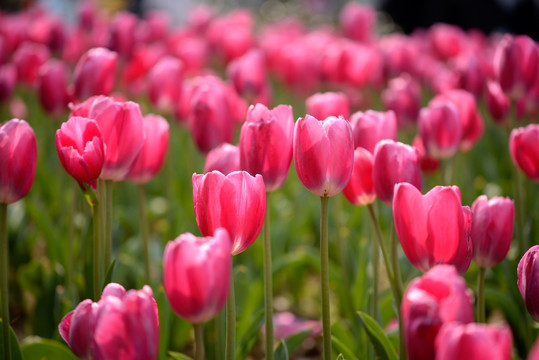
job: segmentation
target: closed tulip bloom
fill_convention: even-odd
[[[265,60],[262,52],[258,49],[252,49],[244,55],[230,62],[227,67],[227,75],[230,79],[235,89],[239,94],[248,99],[254,104],[261,102],[267,104],[267,93],[271,91],[269,86]]]
[[[138,184],[146,183],[158,174],[164,163],[168,149],[169,137],[169,124],[163,117],[151,114],[143,117],[144,143],[138,157],[135,159],[128,176],[131,181]]]
[[[360,147],[354,150],[354,161],[352,173],[350,180],[343,190],[343,194],[348,201],[355,205],[360,205],[362,206],[370,204],[374,202],[376,198],[372,177],[374,158],[370,152],[363,148]]]
[[[95,188],[97,178],[101,173],[103,167],[105,156],[104,146],[101,134],[97,123],[93,120],[83,117],[71,117],[67,122],[63,123],[60,129],[56,133],[55,139],[57,152],[61,163],[64,168],[82,187],[86,184],[88,184]]]
[[[277,190],[283,185],[287,178],[292,158],[292,153],[294,126],[292,107],[285,105],[280,105],[271,110],[260,103],[249,107],[246,121],[242,126],[239,145],[241,168],[253,175],[262,174],[267,192],[271,192]]]
[[[437,186],[424,195],[415,187],[407,183],[400,183],[395,186],[395,193],[393,201],[393,212],[395,228],[405,254],[409,260],[415,267],[424,272],[438,264],[453,264],[460,273],[465,273],[470,264],[472,252],[472,246],[470,238],[471,212],[468,207],[462,207],[459,187]]]
[[[321,122],[312,116],[306,114],[306,118],[301,118],[296,122],[294,131],[293,152],[294,163],[298,177],[305,187],[314,194],[321,197],[326,196],[330,197],[336,195],[342,191],[348,182],[352,173],[354,154],[352,132],[349,122],[342,117],[329,117]]]
[[[39,68],[48,61],[51,55],[49,49],[44,45],[31,42],[25,42],[14,52],[12,61],[16,68],[17,72],[17,79],[19,82],[32,87],[36,85],[38,78]]]
[[[382,93],[382,100],[386,109],[394,111],[397,121],[398,126],[404,128],[408,127],[416,123],[420,109],[420,99],[421,93],[419,85],[411,76],[405,74],[397,78],[390,80],[387,88]]]
[[[15,67],[11,64],[7,64],[5,65],[0,65],[0,104],[10,99],[16,84],[17,80],[17,76]]]
[[[231,242],[227,231],[222,228],[217,228],[212,236],[201,238],[189,233],[185,233],[179,236],[175,240],[168,243],[164,251],[163,268],[164,286],[167,297],[171,306],[178,316],[194,324],[206,322],[218,314],[226,302],[228,295],[232,260],[231,251]]]
[[[370,42],[374,36],[376,25],[376,10],[371,6],[349,1],[343,8],[339,17],[342,30],[345,36],[351,39],[362,42]]]
[[[108,97],[102,97],[95,100],[90,109],[89,117],[96,120],[99,126],[105,147],[105,162],[100,178],[106,180],[121,181],[126,178],[130,170],[144,143],[144,133],[142,116],[139,105],[133,102],[123,102],[115,101]]]
[[[510,108],[510,104],[509,100],[506,96],[498,83],[489,79],[486,84],[485,91],[485,101],[490,114],[494,120],[498,123],[503,123],[508,119]]]
[[[408,145],[390,140],[382,140],[377,144],[374,152],[373,181],[375,190],[378,197],[387,204],[391,204],[394,194],[394,189],[395,185],[401,182],[407,182],[414,186],[418,189],[422,189],[422,179],[418,153],[414,148]]]
[[[346,119],[349,119],[350,113],[350,106],[348,98],[344,93],[338,92],[328,92],[324,93],[317,93],[311,96],[306,99],[306,113],[317,119],[325,119],[331,116],[341,116]]]
[[[471,234],[473,246],[473,260],[479,267],[489,268],[494,266],[501,262],[506,256],[509,250],[513,233],[515,210],[513,201],[509,198],[495,197],[490,200],[484,195],[480,195],[474,202],[472,206],[473,217]]]
[[[133,53],[134,47],[135,47],[137,26],[139,22],[138,17],[133,13],[125,11],[120,11],[115,14],[110,25],[109,31],[108,44],[107,48],[117,52],[123,59],[130,59]]]
[[[114,86],[115,73],[118,60],[118,56],[115,52],[102,48],[92,48],[79,59],[74,71],[74,95],[76,99],[81,100],[85,99],[93,95],[109,95]]]
[[[19,200],[26,196],[32,186],[35,177],[37,157],[37,146],[34,132],[30,126],[25,120],[13,119],[0,125],[0,203],[10,204]]]
[[[150,71],[147,80],[148,92],[149,98],[153,106],[161,112],[168,113],[173,113],[180,100],[182,92],[183,72],[183,64],[180,60],[171,56],[164,56]]]
[[[377,143],[382,140],[385,139],[396,141],[397,137],[397,123],[394,111],[381,112],[369,110],[365,112],[358,111],[351,116],[350,121],[352,128],[355,148],[362,147],[373,153]]]
[[[527,125],[529,126],[513,129],[510,135],[509,144],[509,150],[514,164],[519,168],[531,179],[536,182],[539,182],[539,147],[537,146],[539,142],[539,125],[535,124]]]
[[[224,143],[209,152],[206,158],[204,169],[204,174],[215,170],[227,175],[232,172],[241,170],[240,163],[240,152],[238,147],[234,145],[228,143]]]
[[[422,276],[413,280],[408,287],[404,295],[401,307],[403,320],[404,336],[408,358],[416,360],[429,360],[435,358],[435,340],[441,327],[447,323],[459,322],[464,324],[473,322],[473,299],[464,279],[460,277],[453,266],[445,265],[437,265]]]
[[[51,60],[40,68],[38,82],[38,93],[40,102],[43,109],[49,114],[55,116],[59,116],[67,112],[70,99],[70,95],[68,92],[68,77],[66,65],[62,62],[55,60]]]
[[[539,245],[534,245],[524,255],[519,262],[517,269],[517,284],[527,309],[530,314],[535,321],[539,322],[539,261],[537,261],[539,254]]]
[[[464,324],[455,322],[445,324],[440,330],[436,338],[435,346],[436,348],[436,360],[470,359],[485,360],[508,360],[512,359],[512,350],[513,344],[511,330],[508,326],[482,324],[476,323]]]
[[[420,163],[420,167],[423,172],[427,173],[436,171],[440,167],[440,162],[436,159],[429,157],[427,153],[422,140],[418,134],[414,139],[412,145],[416,150],[418,154]]]
[[[462,134],[462,126],[457,108],[449,101],[437,101],[431,103],[428,107],[421,110],[419,117],[418,125],[421,138],[429,156],[436,159],[447,159],[455,155],[458,150]]]
[[[217,171],[213,171],[204,175],[193,174],[192,180],[193,186],[193,196],[196,219],[199,228],[204,236],[213,236],[218,227],[222,227],[227,230],[232,244],[231,251],[232,255],[239,254],[248,248],[256,239],[262,227],[266,209],[266,192],[263,180],[261,175],[252,176],[244,171],[238,171],[225,175]]]

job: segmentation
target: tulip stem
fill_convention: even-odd
[[[330,314],[329,291],[329,252],[328,229],[328,205],[329,197],[323,196],[321,199],[321,211],[320,234],[321,273],[322,314],[323,336],[323,360],[331,360],[331,327]]]
[[[399,261],[398,254],[398,240],[396,234],[396,230],[393,222],[392,221],[391,232],[391,241],[392,261],[395,283],[397,288],[398,292],[402,297],[403,291],[403,287]],[[400,310],[400,299],[397,304]]]
[[[373,279],[373,283],[372,306],[371,304],[372,317],[376,320],[378,320],[378,294],[379,272],[379,246],[375,243],[371,243],[372,249],[372,263]]]
[[[486,268],[482,267],[479,267],[478,284],[478,300],[477,315],[477,319],[479,323],[485,323],[486,318],[485,315],[485,282]]]
[[[512,164],[511,168],[512,166],[514,177],[514,185],[516,208],[516,225],[517,230],[516,232],[518,244],[518,257],[522,256],[525,252],[527,248],[524,237],[523,233],[524,229],[524,200],[522,195],[521,186],[522,181],[521,174],[519,170],[516,165]],[[516,122],[517,118],[517,114],[516,103],[513,101],[511,104],[511,127],[509,130],[509,137],[511,132],[511,129],[515,127]]]
[[[9,306],[8,301],[9,297],[8,280],[8,272],[9,268],[8,263],[9,259],[8,254],[7,220],[7,204],[3,203],[0,203],[0,255],[1,259],[0,264],[0,294],[2,302],[2,322],[4,358],[7,359],[11,359],[10,327],[9,312]]]
[[[112,253],[112,201],[113,203],[112,194],[112,188],[113,184],[112,180],[105,180],[105,188],[106,192],[105,199],[105,235],[105,246],[104,250],[105,268],[106,272],[111,263]]]
[[[195,333],[195,360],[204,360],[205,358],[204,340],[203,327],[203,323],[197,323],[193,325]]]
[[[235,360],[235,348],[236,326],[236,314],[235,303],[234,280],[233,272],[232,271],[230,282],[230,289],[229,294],[227,299],[226,310],[226,326],[227,330],[226,351],[226,360]]]
[[[93,286],[94,300],[98,302],[100,295],[100,288],[102,280],[101,278],[102,274],[101,269],[101,254],[100,223],[101,217],[100,215],[99,204],[93,204],[91,206],[93,221]]]
[[[150,269],[149,246],[149,228],[147,211],[146,206],[146,200],[144,188],[144,185],[138,183],[137,188],[137,194],[138,202],[140,217],[140,221],[142,242],[144,262],[145,274],[145,283],[148,284],[150,283],[151,275]]]
[[[273,344],[274,340],[273,335],[273,301],[272,278],[272,259],[271,244],[270,221],[270,194],[269,191],[266,195],[266,209],[263,228],[264,254],[264,281],[265,289],[264,287],[265,305],[265,342],[266,360],[273,359]]]

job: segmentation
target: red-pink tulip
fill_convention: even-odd
[[[389,83],[387,89],[384,90],[382,94],[382,100],[387,110],[394,110],[398,125],[398,126],[404,128],[408,127],[416,123],[420,109],[420,97],[421,93],[419,85],[412,77],[405,74],[397,78],[392,79]]]
[[[513,344],[511,331],[508,326],[481,324],[475,323],[465,324],[455,322],[444,324],[437,335],[435,344],[436,350],[436,360],[448,360],[470,358],[468,359],[499,360],[508,360],[512,359],[512,350]]]
[[[165,292],[172,308],[180,317],[194,324],[206,322],[218,314],[226,302],[230,286],[231,266],[232,262],[230,237],[225,229],[217,228],[212,236],[200,238],[188,233],[182,234],[167,244],[164,252],[163,265],[163,275]]]
[[[37,146],[34,132],[25,120],[13,119],[0,125],[0,203],[10,204],[19,200],[26,196],[32,186],[35,177],[37,156]]]
[[[159,173],[164,163],[168,148],[169,138],[169,124],[163,117],[151,114],[143,117],[144,143],[137,158],[134,161],[128,176],[129,179],[135,183],[140,184],[148,182]]]
[[[256,48],[248,52],[244,55],[230,62],[227,67],[227,75],[230,79],[237,93],[249,100],[251,104],[261,103],[268,105],[271,95],[271,88],[268,81],[266,66],[262,52]]]
[[[61,128],[57,130],[55,138],[57,152],[61,163],[65,170],[82,186],[88,184],[94,187],[97,179],[100,175],[103,167],[105,156],[104,144],[102,138],[98,125],[95,121],[84,117],[70,117],[68,121],[62,124]]]
[[[352,174],[348,183],[343,190],[343,194],[349,202],[355,205],[360,205],[362,206],[370,204],[374,202],[376,198],[376,194],[373,183],[372,178],[374,159],[373,155],[366,149],[359,147],[354,150],[354,160]]]
[[[172,113],[179,102],[182,92],[183,70],[183,63],[178,59],[170,56],[166,56],[159,60],[148,74],[148,94],[153,106],[161,112],[168,113]]]
[[[501,123],[505,122],[508,118],[510,109],[510,104],[509,100],[506,96],[498,83],[489,79],[486,84],[485,93],[485,99],[488,110],[492,117],[496,122]]]
[[[418,152],[411,146],[391,140],[381,140],[376,146],[374,153],[373,176],[373,181],[375,190],[378,197],[387,204],[391,204],[394,194],[394,188],[396,184],[403,182],[409,183],[418,189],[422,189],[422,178],[420,168]]]
[[[0,65],[0,104],[10,99],[16,84],[17,80],[17,74],[14,65],[10,64]]]
[[[418,125],[421,138],[429,156],[436,159],[446,159],[455,155],[458,150],[462,135],[462,126],[459,113],[456,107],[449,100],[443,101],[432,101],[428,107],[422,109],[419,116]]]
[[[70,99],[70,95],[68,92],[68,72],[66,65],[62,62],[55,60],[51,60],[40,67],[37,85],[38,85],[38,94],[41,105],[46,112],[54,116],[59,116],[67,112]]]
[[[471,290],[467,289],[465,280],[457,274],[454,267],[447,265],[437,265],[424,275],[412,281],[405,292],[401,306],[404,330],[404,337],[408,358],[416,360],[430,360],[435,358],[435,339],[442,325],[453,322],[468,323],[473,322],[473,311]]]
[[[531,124],[525,127],[513,129],[510,136],[509,143],[509,150],[514,164],[519,168],[531,179],[536,182],[539,182],[539,125],[535,124]]]
[[[321,197],[326,196],[330,197],[336,195],[342,191],[348,182],[352,173],[354,154],[352,132],[349,122],[341,117],[329,117],[321,121],[309,115],[301,118],[295,123],[293,146],[293,154],[295,167],[298,177],[305,187],[314,194]]]
[[[125,11],[120,11],[115,14],[110,25],[109,31],[108,48],[118,53],[123,59],[128,59],[132,56],[135,45],[136,38],[135,38],[138,22],[138,17],[133,13]]]
[[[340,23],[345,36],[351,39],[362,42],[369,42],[374,36],[376,25],[376,10],[371,6],[365,5],[355,2],[348,2],[342,9],[340,13]]]
[[[395,228],[404,252],[409,260],[415,267],[424,272],[438,264],[450,264],[455,266],[460,273],[465,273],[470,264],[473,249],[470,237],[471,223],[471,212],[468,207],[462,207],[460,193],[457,186],[451,187],[437,186],[424,195],[415,187],[407,183],[400,183],[395,186],[395,192],[393,202],[393,213]]]
[[[381,112],[369,110],[365,112],[358,111],[351,116],[350,121],[352,128],[355,148],[362,147],[374,154],[375,145],[381,140],[386,139],[397,141],[397,124],[395,114],[393,111]]]
[[[426,150],[422,141],[421,137],[419,135],[414,138],[412,145],[416,150],[418,154],[420,163],[420,167],[423,172],[427,173],[436,171],[440,167],[440,162],[436,159],[432,158],[428,156]]]
[[[346,119],[349,119],[350,113],[350,106],[348,98],[344,93],[338,92],[328,92],[324,93],[317,93],[311,96],[306,99],[306,113],[318,119],[325,119],[331,116],[341,116]]]
[[[192,180],[193,186],[193,196],[196,219],[199,228],[204,236],[212,236],[218,227],[223,227],[228,231],[232,245],[231,251],[232,255],[239,254],[248,248],[256,239],[262,227],[266,209],[266,192],[263,180],[261,175],[252,176],[244,171],[233,172],[225,176],[217,171],[213,171],[203,175],[193,174]]]
[[[241,168],[253,175],[262,174],[267,192],[271,192],[280,188],[286,181],[292,158],[292,153],[294,126],[293,114],[291,106],[281,105],[271,110],[261,104],[249,106],[246,120],[241,130],[239,146]]]
[[[223,143],[209,152],[206,158],[204,169],[204,174],[215,170],[227,175],[232,172],[241,170],[240,163],[240,151],[238,147],[228,143]]]
[[[50,56],[50,52],[45,45],[29,42],[25,42],[14,52],[12,61],[16,68],[17,72],[17,80],[20,82],[32,87],[36,85],[38,77],[39,68],[49,60]]]
[[[515,212],[514,203],[510,198],[495,197],[490,200],[484,195],[480,195],[474,202],[472,206],[472,211],[473,215],[472,222],[471,235],[473,247],[473,260],[478,266],[486,268],[493,267],[502,261],[506,256],[509,250],[512,240]]]
[[[539,254],[539,245],[534,245],[524,255],[519,262],[517,269],[517,284],[527,309],[530,314],[535,321],[539,322],[539,261],[537,261]]]
[[[109,95],[114,86],[115,71],[118,60],[118,54],[104,48],[93,48],[84,54],[79,60],[75,68],[74,75],[74,95],[76,99],[81,100],[85,99],[93,95]]]

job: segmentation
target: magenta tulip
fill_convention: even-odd
[[[206,158],[204,169],[204,174],[215,170],[227,175],[232,172],[241,170],[240,163],[240,152],[238,147],[228,143],[224,143],[209,152]]]
[[[51,60],[42,66],[41,66],[37,83],[39,99],[42,107],[48,114],[55,116],[59,116],[67,112],[69,102],[71,97],[68,91],[68,72],[66,65],[62,62],[55,60]]]
[[[454,267],[447,265],[437,265],[422,276],[413,280],[408,287],[404,295],[401,307],[404,327],[404,337],[408,358],[416,360],[430,360],[435,358],[435,340],[442,325],[453,322],[468,323],[473,322],[473,311],[471,291],[467,288],[465,280],[458,275]]]
[[[261,103],[268,105],[271,95],[271,88],[269,84],[265,60],[261,51],[257,49],[252,49],[244,55],[230,62],[227,67],[227,75],[230,79],[237,93],[249,100],[251,104]]]
[[[114,86],[115,72],[118,60],[117,54],[104,48],[92,48],[79,59],[74,72],[74,97],[80,101],[85,99],[93,95],[109,95]]]
[[[225,229],[219,228],[214,231],[214,236],[199,238],[189,233],[185,233],[168,243],[164,251],[163,268],[164,288],[171,307],[180,317],[194,324],[205,322],[217,315],[226,302],[228,296],[232,261],[230,237]]]
[[[354,151],[352,133],[349,122],[342,117],[329,117],[321,122],[308,114],[305,118],[301,118],[296,122],[294,132],[293,151],[294,163],[298,177],[305,187],[314,194],[321,197],[326,196],[330,197],[336,195],[342,191],[348,182],[352,172],[354,156]]]
[[[148,74],[147,82],[149,98],[153,106],[161,112],[166,113],[173,113],[180,100],[182,92],[183,72],[183,64],[179,59],[169,56],[165,56],[155,64]]]
[[[459,187],[447,187],[437,186],[424,195],[413,185],[406,183],[400,183],[395,186],[395,193],[393,201],[393,213],[395,228],[404,252],[408,259],[415,267],[424,272],[438,264],[453,264],[460,273],[465,273],[470,264],[473,247],[470,239],[471,213],[468,207],[462,207]]]
[[[397,124],[395,114],[393,111],[381,112],[369,110],[365,112],[357,112],[351,115],[350,121],[352,128],[355,148],[362,147],[373,153],[378,142],[382,140],[387,139],[396,141],[397,137]]]
[[[231,252],[233,256],[244,251],[255,241],[262,227],[266,209],[266,192],[263,180],[261,175],[252,176],[244,171],[233,172],[225,176],[217,171],[213,171],[203,175],[193,174],[192,180],[193,186],[193,196],[196,219],[199,228],[204,236],[212,236],[219,227],[225,228],[228,232],[232,245]]]
[[[436,159],[446,159],[454,156],[458,150],[462,134],[462,126],[459,113],[456,107],[449,101],[436,101],[430,103],[428,107],[421,110],[418,123],[419,130],[421,138],[429,156]]]
[[[503,92],[499,83],[490,80],[486,82],[485,95],[485,101],[490,114],[495,121],[499,123],[502,123],[508,119],[510,108],[510,104],[509,100]]]
[[[261,104],[249,106],[246,120],[241,130],[239,146],[241,168],[253,175],[259,174],[263,176],[266,191],[271,192],[277,190],[283,185],[287,178],[292,158],[294,123],[292,110],[291,106],[281,105],[271,110]]]
[[[341,116],[346,119],[349,119],[350,115],[350,106],[348,98],[344,93],[338,92],[328,92],[324,93],[317,93],[311,96],[306,99],[306,113],[317,119],[325,119],[328,117],[332,116],[336,117]]]
[[[37,157],[37,146],[34,132],[30,126],[25,120],[13,119],[0,125],[0,203],[9,204],[18,201],[27,195],[31,188],[35,177]]]
[[[362,206],[370,204],[374,202],[376,198],[376,194],[373,183],[372,178],[374,159],[373,155],[366,149],[359,147],[354,152],[354,163],[351,177],[347,185],[343,190],[343,194],[349,202],[355,205],[360,205]]]
[[[527,309],[530,314],[535,321],[539,322],[539,261],[537,261],[539,254],[539,245],[534,245],[524,255],[519,262],[517,269],[517,284]]]
[[[516,128],[511,131],[509,142],[509,150],[514,164],[519,168],[532,180],[539,183],[539,149],[538,145],[539,141],[539,124],[531,124],[525,127]]]
[[[436,171],[440,167],[440,163],[438,160],[428,156],[424,145],[422,140],[420,136],[416,136],[413,141],[412,145],[416,150],[418,154],[420,163],[420,167],[423,172],[427,173]]]
[[[123,59],[130,59],[132,55],[135,46],[137,25],[139,21],[136,15],[127,11],[119,11],[114,16],[110,24],[107,48],[117,52]]]
[[[169,138],[169,124],[163,117],[151,114],[143,117],[144,143],[138,156],[134,161],[128,176],[129,179],[135,183],[140,184],[148,182],[158,174],[164,163],[168,148]]]

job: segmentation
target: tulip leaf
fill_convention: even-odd
[[[182,354],[178,352],[169,351],[168,354],[169,355],[171,359],[176,360],[193,360],[192,358],[186,355]]]
[[[289,358],[289,354],[287,346],[285,340],[281,340],[274,352],[274,360],[288,360]]]
[[[354,355],[352,350],[335,336],[331,337],[332,344],[339,352],[340,353],[344,354],[346,360],[358,360],[358,358]]]
[[[18,341],[16,336],[12,328],[10,326],[10,336],[11,360],[22,360],[22,357]],[[3,328],[1,325],[2,323],[2,319],[0,319],[0,354],[3,354],[3,341],[1,340],[3,337]]]
[[[253,319],[249,327],[241,337],[239,341],[239,344],[236,349],[236,359],[245,359],[253,345],[255,340],[259,337],[260,331],[264,323],[264,309],[259,309],[252,318]]]
[[[388,337],[378,323],[374,319],[364,312],[358,311],[359,318],[365,329],[371,341],[375,348],[376,352],[381,359],[392,360],[397,360],[396,352],[391,343]]]
[[[311,334],[311,330],[304,330],[293,335],[286,339],[286,343],[288,350],[288,354],[293,354],[303,343],[306,338]]]
[[[26,343],[21,346],[21,351],[25,360],[77,360],[77,358],[68,347],[57,341],[48,339],[34,338],[31,341]]]
[[[109,266],[106,272],[106,274],[103,281],[102,288],[103,290],[105,286],[110,283],[112,278],[112,274],[114,270],[116,263],[116,259],[114,259]]]

